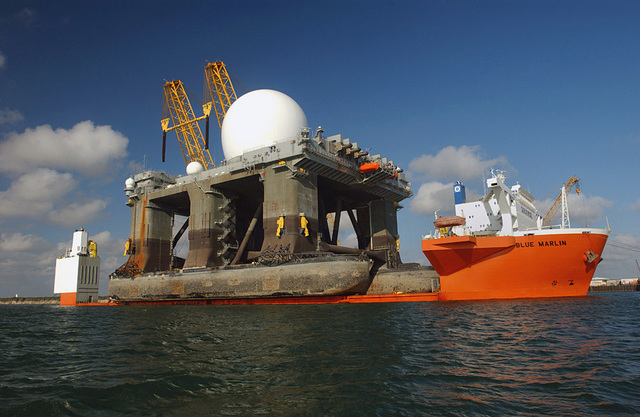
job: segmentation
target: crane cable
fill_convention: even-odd
[[[636,252],[640,253],[640,247],[638,247],[631,245],[623,243],[617,242],[613,243],[609,242],[608,241],[607,246],[611,247],[615,247],[619,249],[622,249],[634,252]]]

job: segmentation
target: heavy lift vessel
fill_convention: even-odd
[[[142,172],[124,182],[131,214],[131,235],[127,243],[128,261],[110,276],[108,305],[137,304],[260,304],[361,303],[570,296],[585,295],[608,235],[608,230],[570,228],[565,194],[579,179],[571,178],[545,218],[537,214],[530,195],[518,185],[508,189],[501,174],[486,181],[492,191],[479,202],[465,202],[462,183],[455,184],[456,216],[435,219],[440,233],[423,238],[423,251],[435,268],[401,264],[398,247],[397,213],[401,201],[413,194],[402,170],[381,155],[372,156],[341,135],[324,137],[321,127],[312,134],[308,127],[297,129],[295,135],[259,146],[247,147],[215,167],[208,151],[208,122],[211,109],[215,109],[219,127],[236,96],[223,63],[213,63],[204,68],[211,100],[203,105],[204,116],[196,118],[180,81],[165,83],[167,114],[162,120],[164,161],[167,131],[176,130],[187,168],[187,176],[174,176],[155,171]],[[91,255],[79,248],[69,256],[69,268],[56,267],[56,289],[62,293],[61,303],[91,305],[98,288]],[[339,246],[338,241],[342,213],[347,214],[357,238],[357,248]],[[185,258],[177,256],[175,246],[188,229],[189,250]],[[558,229],[547,226],[562,204],[562,227]],[[202,135],[197,121],[207,119],[206,137]],[[181,228],[176,227],[177,216],[187,218]]]

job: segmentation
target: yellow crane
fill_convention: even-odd
[[[212,106],[215,111],[220,129],[222,126],[222,122],[228,109],[237,98],[236,93],[224,63],[220,61],[212,63],[208,63],[204,68],[205,74],[205,97],[210,100],[203,105],[203,110],[207,105],[209,113]]]
[[[204,115],[196,118],[181,80],[166,82],[164,86],[164,103],[168,114],[164,116],[161,122],[163,133],[162,161],[165,162],[166,144],[166,132],[175,129],[186,165],[194,161],[201,163],[206,170],[215,167],[214,163],[209,152],[209,118],[212,108],[215,110],[220,129],[227,110],[237,98],[233,85],[223,62],[208,63],[204,68],[205,76],[205,98],[206,102],[202,105]],[[206,118],[206,130],[204,139],[198,122]],[[168,127],[171,121],[172,126]]]
[[[557,213],[560,207],[563,206],[563,227],[569,222],[568,217],[568,212],[566,202],[566,197],[573,187],[579,182],[579,178],[572,177],[562,186],[562,190],[556,198],[554,202],[546,214],[543,221],[543,227],[549,225]],[[576,186],[576,193],[579,195],[581,191],[580,190],[579,186]]]
[[[177,135],[186,165],[195,161],[200,163],[207,170],[215,166],[208,149],[208,130],[206,141],[203,137],[198,121],[204,119],[208,120],[209,114],[203,105],[204,114],[206,115],[196,118],[181,80],[166,82],[163,87],[164,95],[164,103],[168,111],[168,116],[163,118],[161,122],[163,133],[163,139],[162,160],[165,161],[166,141],[166,131],[175,130]],[[172,127],[168,127],[170,122],[172,122]]]

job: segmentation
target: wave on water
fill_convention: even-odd
[[[467,302],[276,306],[196,306],[64,307],[49,305],[0,306],[0,415],[300,415],[627,415],[640,414],[637,394],[640,390],[640,330],[634,317],[640,306],[639,293],[606,293],[582,298]]]

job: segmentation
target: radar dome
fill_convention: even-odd
[[[226,114],[221,129],[222,147],[226,159],[230,159],[252,149],[269,146],[275,143],[290,140],[296,137],[302,128],[308,125],[307,119],[302,109],[293,99],[282,93],[274,90],[263,89],[250,92],[240,97],[231,105]]]
[[[134,179],[130,177],[125,182],[125,190],[133,190],[135,187],[135,181]]]
[[[204,167],[201,163],[196,161],[192,161],[187,165],[186,170],[187,174],[190,175],[194,175],[204,171]]]

